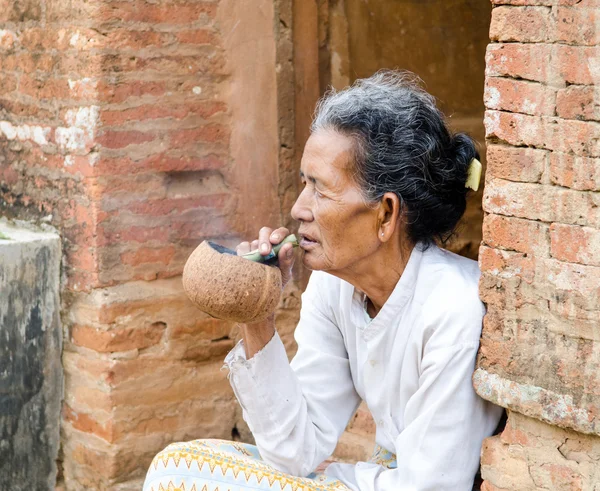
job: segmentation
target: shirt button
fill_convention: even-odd
[[[377,361],[375,360],[370,360],[369,362],[371,366],[371,367],[375,367],[377,365]]]

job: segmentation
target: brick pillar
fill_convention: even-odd
[[[286,0],[157,0],[71,2],[62,0],[8,2],[0,14],[0,80],[0,203],[2,213],[51,222],[60,230],[64,246],[62,303],[63,313],[65,390],[62,423],[62,469],[66,489],[139,489],[151,457],[169,442],[204,437],[249,436],[221,367],[224,354],[234,345],[238,331],[230,324],[208,318],[193,307],[182,292],[180,275],[187,256],[200,241],[209,238],[231,245],[256,233],[260,225],[282,223],[294,192],[294,76],[280,74],[276,66],[291,67],[291,3]],[[279,313],[280,326],[288,334],[298,315],[298,295],[292,284]]]
[[[484,235],[480,251],[481,295],[488,307],[474,382],[479,395],[509,409],[508,423],[502,434],[485,441],[481,460],[485,490],[592,489],[600,480],[598,461],[600,457],[600,349],[598,332],[600,313],[600,115],[598,111],[599,64],[600,4],[597,0],[495,0],[487,56],[485,101],[487,108],[488,169],[486,177]]]

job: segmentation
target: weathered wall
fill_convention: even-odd
[[[481,143],[482,162],[485,167],[485,157],[483,117],[483,97],[485,58],[491,7],[489,2],[478,0],[437,0],[418,2],[413,0],[389,1],[365,0],[329,0],[328,16],[322,16],[322,23],[326,25],[330,58],[322,62],[322,71],[331,73],[329,77],[323,77],[322,82],[341,89],[358,78],[368,77],[381,68],[398,68],[410,70],[422,78],[428,91],[437,97],[453,128],[468,133]],[[459,233],[448,248],[476,259],[481,236],[482,208],[481,210],[481,191],[472,195]]]
[[[230,245],[255,234],[260,225],[279,224],[294,192],[293,146],[294,124],[292,109],[278,103],[282,90],[294,91],[293,79],[280,74],[291,62],[289,2],[215,0],[70,2],[65,0],[31,1],[9,2],[0,15],[1,78],[0,101],[0,202],[3,214],[48,219],[60,230],[64,245],[64,347],[65,393],[62,428],[62,470],[66,489],[137,489],[153,454],[171,441],[205,437],[248,437],[221,364],[225,354],[233,345],[238,332],[233,325],[208,318],[192,307],[182,292],[180,275],[187,256],[202,239],[210,238]],[[281,327],[289,332],[297,317],[298,295],[292,284],[278,315]]]
[[[60,240],[56,233],[25,228],[0,219],[0,490],[53,489],[56,478],[59,447],[60,410],[62,398],[63,380],[61,362],[61,333],[59,286],[61,253]]]
[[[600,315],[600,192],[600,124],[596,109],[599,79],[598,23],[600,3],[595,0],[495,0],[487,56],[485,100],[487,109],[485,121],[488,141],[488,171],[486,176],[484,236],[479,258],[482,271],[481,294],[488,307],[478,365],[474,379],[478,394],[509,409],[509,423],[503,434],[487,441],[483,451],[485,489],[597,489],[600,452],[598,413],[600,409],[600,353],[598,330]]]

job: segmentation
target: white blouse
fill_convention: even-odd
[[[324,272],[313,272],[302,300],[301,316],[295,334],[299,350],[290,364],[278,334],[250,360],[246,360],[243,343],[238,344],[226,358],[230,381],[263,459],[281,471],[300,476],[307,476],[334,451],[337,442],[362,399],[366,401],[376,423],[376,443],[397,456],[397,468],[389,469],[376,463],[332,464],[325,471],[355,491],[447,490],[470,491],[478,467],[482,440],[493,433],[503,410],[477,397],[471,383],[485,309],[478,296],[479,269],[476,262],[432,246],[425,251],[415,247],[404,271],[392,294],[373,320],[365,312],[365,296],[350,284]]]

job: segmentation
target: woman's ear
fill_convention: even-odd
[[[395,193],[387,192],[381,198],[378,218],[379,224],[379,237],[381,241],[386,241],[393,236],[402,213],[402,204],[400,198]]]

